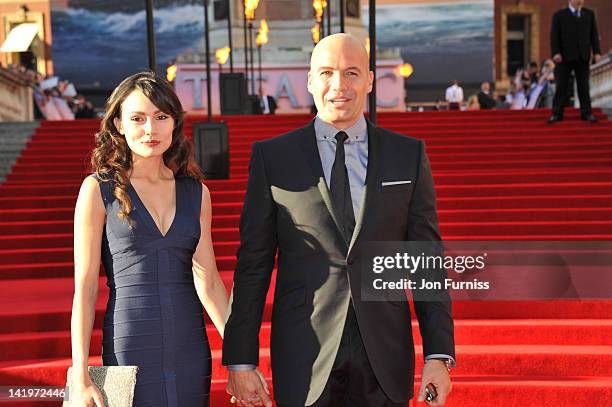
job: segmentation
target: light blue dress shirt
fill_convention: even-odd
[[[357,220],[362,201],[367,172],[368,152],[368,144],[367,123],[363,115],[353,126],[343,131],[349,136],[345,143],[345,163],[348,175],[355,220]],[[337,141],[335,138],[336,134],[341,131],[317,116],[314,125],[318,148],[325,179],[329,189],[331,177],[331,173],[335,158]]]
[[[579,19],[581,16],[581,11],[575,8],[570,4],[568,4],[568,6],[572,13],[573,14],[577,16]]]

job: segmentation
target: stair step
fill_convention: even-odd
[[[551,191],[547,194],[543,194],[541,189],[537,188],[526,193],[509,196],[499,199],[499,194],[488,196],[470,196],[462,197],[458,196],[436,197],[439,209],[475,209],[514,208],[535,208],[543,206],[550,206],[562,208],[582,207],[586,205],[594,207],[609,207],[612,202],[612,194],[608,191],[601,193],[588,193],[578,188],[561,188],[557,191]],[[33,209],[37,208],[50,209],[65,207],[74,207],[76,200],[75,195],[62,195],[58,196],[31,196],[26,200],[19,196],[0,197],[0,208],[11,210],[20,208],[27,209]],[[219,202],[213,201],[213,214],[218,213],[217,208],[222,211],[228,211],[239,214],[242,206],[242,200],[232,202]]]
[[[74,288],[74,281],[72,277],[58,278],[10,280],[0,280],[0,298],[4,306],[0,311],[0,334],[16,332],[27,332],[57,330],[67,330],[70,325],[70,318]],[[528,324],[530,320],[543,319],[612,319],[612,300],[584,300],[578,301],[566,300],[518,301],[453,301],[453,317],[458,320],[463,319],[483,319],[488,320],[525,319]],[[97,303],[96,328],[101,327],[108,294],[105,277],[100,277],[99,288],[100,292]],[[274,272],[267,297],[263,320],[270,322],[276,277]],[[228,290],[232,286],[233,272],[220,272]]]
[[[579,375],[571,375],[569,377],[588,376],[593,380],[601,380],[609,386],[612,395],[612,382],[607,383],[611,375],[612,348],[607,346],[564,346],[560,345],[548,346],[529,345],[519,346],[496,345],[488,346],[458,345],[456,349],[458,355],[462,356],[452,376],[516,376],[524,378],[543,376],[565,382],[569,379],[566,373],[574,371],[577,366],[589,366],[588,372],[583,372]],[[48,385],[64,385],[67,367],[71,365],[71,358],[55,358],[26,361],[13,361],[0,363],[0,381],[20,386],[19,379],[25,377],[32,378],[32,384],[37,382],[35,378],[45,378]],[[218,380],[227,378],[227,369],[220,364],[221,351],[213,349],[212,376]],[[270,361],[269,348],[260,349],[259,368],[265,376],[270,377]],[[420,372],[423,364],[422,348],[417,346],[415,350],[416,362],[416,372]],[[99,358],[91,357],[90,364],[101,364]]]
[[[434,177],[437,186],[452,185],[472,185],[547,182],[551,181],[551,173],[555,174],[554,180],[560,182],[583,182],[595,180],[602,181],[612,181],[612,167],[604,167],[580,168],[538,168],[534,169],[468,170],[456,171],[442,170],[434,172]],[[54,188],[58,191],[67,190],[77,190],[85,176],[85,172],[81,171],[51,181],[42,177],[31,177],[32,179],[21,180],[13,179],[7,181],[4,187],[24,188],[40,186],[45,188],[45,192]],[[211,191],[245,190],[247,183],[246,173],[242,179],[224,180],[206,180],[205,183]]]
[[[547,221],[612,220],[612,211],[604,207],[580,207],[564,208],[543,207],[539,208],[473,209],[438,209],[439,220],[443,223],[449,222],[508,221]],[[74,208],[69,208],[49,209],[0,210],[0,235],[31,234],[67,233],[73,231],[73,222]],[[212,228],[219,228],[238,227],[240,215],[236,214],[215,214],[212,220]]]
[[[612,345],[612,320],[584,320],[580,319],[560,320],[470,320],[460,319],[455,321],[455,343],[460,346],[469,345],[504,345],[508,346],[517,344],[526,345],[554,345],[595,347]],[[0,356],[0,362],[33,358],[69,358],[71,350],[70,330],[54,331],[22,332],[0,334],[0,347],[5,350]],[[206,329],[211,349],[222,350],[222,340],[213,324],[207,324]],[[98,327],[92,331],[90,354],[94,356],[100,354],[102,345],[102,330]],[[271,322],[263,322],[259,336],[260,348],[270,348]],[[423,344],[418,331],[418,321],[412,320],[412,326],[416,346]]]

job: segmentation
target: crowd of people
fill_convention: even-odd
[[[543,61],[540,68],[536,62],[532,62],[525,68],[518,68],[511,79],[509,88],[506,93],[493,91],[490,83],[486,81],[482,83],[478,92],[464,98],[464,91],[457,80],[453,81],[451,85],[446,89],[445,98],[449,110],[475,110],[508,109],[516,110],[540,108],[552,108],[555,91],[555,83],[554,72],[555,64],[551,58]],[[438,104],[438,110],[441,110],[441,104]]]
[[[77,93],[74,85],[70,82],[66,80],[61,80],[56,76],[44,75],[32,69],[29,69],[22,65],[9,64],[6,69],[15,75],[29,82],[33,87],[35,114],[36,119],[57,120],[72,120],[82,118],[95,118],[97,115],[92,104],[82,95]]]

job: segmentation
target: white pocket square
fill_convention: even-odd
[[[392,181],[382,182],[382,186],[400,185],[405,184],[410,184],[413,182],[410,180],[406,180],[404,181]]]

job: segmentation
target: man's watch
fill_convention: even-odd
[[[452,367],[453,369],[453,364],[452,359],[448,358],[433,358],[429,360],[438,360],[444,363],[447,370],[450,374]]]

